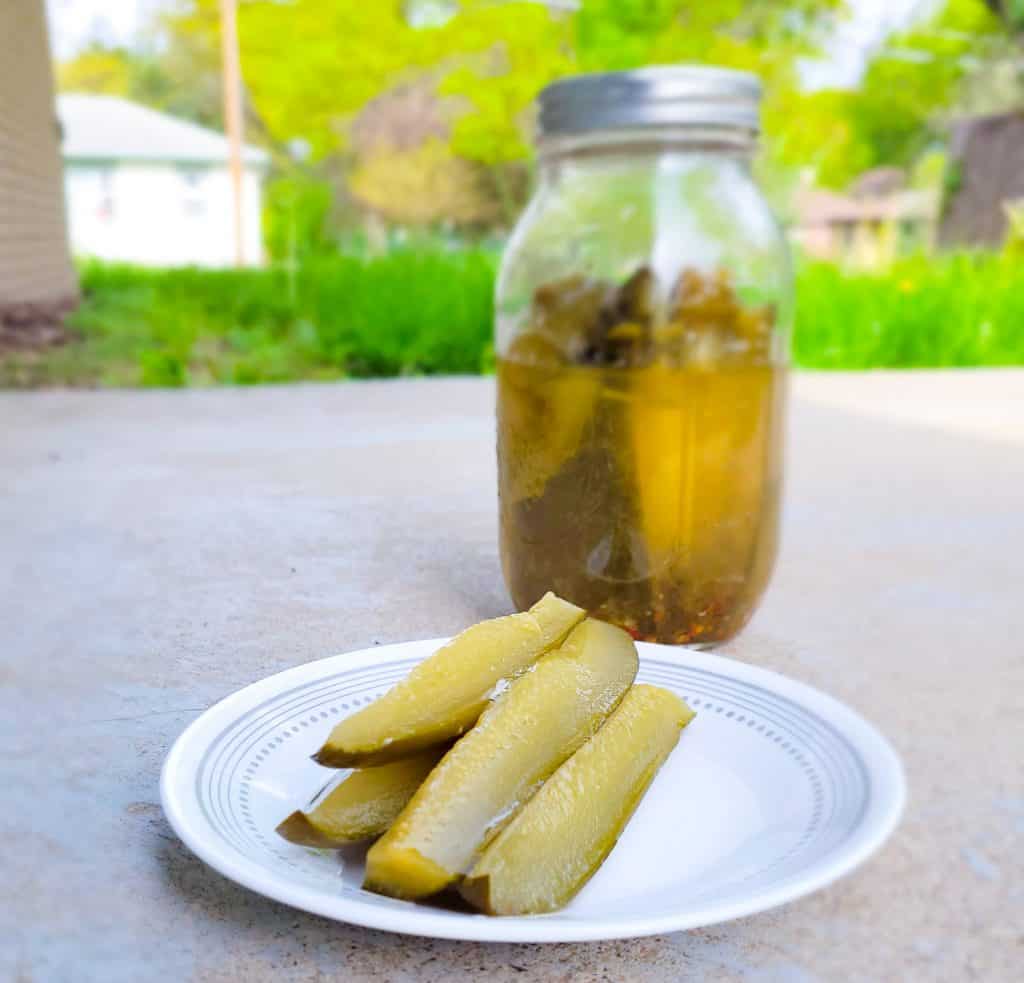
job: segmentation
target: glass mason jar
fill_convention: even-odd
[[[540,94],[539,187],[506,248],[497,287],[496,330],[501,553],[505,578],[516,606],[525,609],[549,589],[646,640],[707,646],[730,638],[746,624],[767,584],[777,551],[791,274],[785,241],[749,170],[758,130],[759,81],[752,75],[722,69],[679,67],[577,77],[556,83]]]

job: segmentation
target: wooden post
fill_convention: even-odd
[[[234,228],[235,260],[238,267],[245,264],[243,226],[243,166],[242,157],[243,127],[239,49],[236,0],[220,0],[221,18],[223,91],[225,124],[229,148],[229,170],[232,187]]]

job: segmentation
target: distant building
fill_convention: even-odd
[[[862,175],[846,193],[840,193],[810,188],[800,188],[796,201],[796,219],[790,231],[794,243],[809,256],[864,267],[884,266],[901,254],[931,247],[934,241],[938,215],[939,197],[936,191],[907,189],[903,172],[897,168],[878,168]]]
[[[68,249],[50,54],[43,4],[35,0],[1,0],[0,5],[0,351],[7,345],[43,344],[60,337],[60,314],[76,302],[77,284]]]
[[[68,93],[56,99],[63,134],[62,149],[71,244],[74,254],[151,265],[226,266],[235,263],[234,208],[228,165],[228,141],[220,133],[117,97]],[[269,156],[258,148],[244,147],[242,223],[245,263],[252,265],[262,262],[261,184]]]

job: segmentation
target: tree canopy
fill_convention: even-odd
[[[908,166],[931,144],[943,138],[951,117],[964,114],[1004,111],[1024,104],[1024,77],[1021,70],[1024,47],[1020,32],[1024,25],[1024,4],[1016,0],[948,0],[930,16],[888,39],[871,60],[857,90],[819,94],[821,101],[831,104],[847,147],[844,156],[827,160],[820,176],[828,183],[843,184],[865,168],[884,164]]]
[[[501,202],[519,196],[530,157],[529,126],[532,103],[542,86],[567,74],[679,62],[710,63],[756,70],[765,80],[766,163],[771,170],[810,168],[824,184],[842,185],[865,168],[882,163],[909,164],[928,144],[942,115],[954,107],[970,108],[1018,97],[1024,0],[947,0],[935,14],[889,41],[873,58],[857,91],[805,92],[800,85],[799,60],[815,52],[843,12],[842,0],[582,0],[577,4],[484,0],[290,0],[246,0],[238,7],[242,65],[252,135],[278,149],[301,138],[321,173],[350,175],[345,186],[390,217],[432,222],[449,206],[456,221],[503,221],[511,208],[473,205],[468,192]],[[219,124],[219,0],[181,0],[159,20],[157,41],[145,52],[92,47],[59,69],[60,86],[119,94],[213,125]],[[380,111],[383,95],[410,85],[427,85],[437,98],[439,127],[431,127],[418,147],[375,146],[366,154],[352,137],[361,114]],[[460,187],[444,187],[443,174]]]

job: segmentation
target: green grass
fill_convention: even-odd
[[[399,250],[382,257],[337,256],[307,264],[292,277],[282,270],[150,270],[126,265],[87,263],[79,270],[84,302],[67,323],[78,340],[43,355],[0,355],[0,385],[167,386],[279,382],[296,380],[480,372],[490,367],[495,255],[489,251],[452,250]]]
[[[491,366],[492,290],[497,258],[491,250],[400,249],[381,257],[333,256],[306,265],[292,277],[282,270],[224,271],[177,270],[155,271],[120,265],[85,264],[80,271],[85,300],[69,322],[78,339],[65,347],[40,354],[0,354],[0,385],[157,386],[231,384],[486,371]],[[1024,364],[1024,260],[1003,254],[961,254],[909,258],[882,274],[848,274],[831,265],[805,262],[800,268],[793,356],[799,366],[830,369]]]
[[[934,257],[913,257],[901,261],[884,274],[846,274],[830,264],[806,264],[799,273],[797,315],[793,341],[794,361],[807,368],[844,369],[1024,365],[1024,255],[968,253]]]

